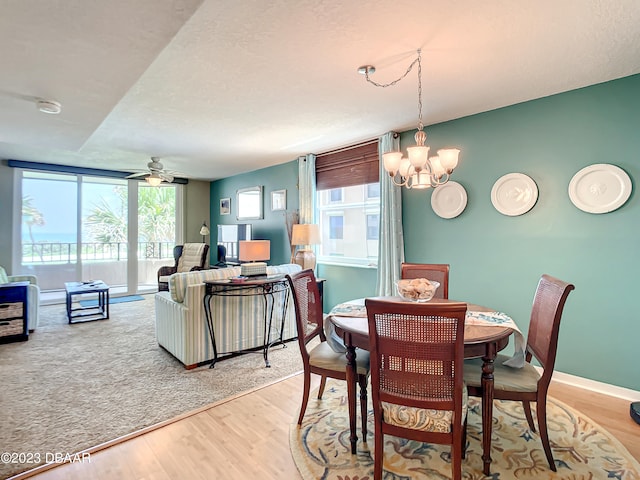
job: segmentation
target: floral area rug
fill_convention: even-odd
[[[579,480],[612,479],[627,480],[640,480],[640,465],[629,453],[624,446],[603,428],[579,412],[552,398],[548,398],[548,422],[550,441],[557,468],[555,473],[549,469],[538,434],[530,431],[520,402],[496,401],[494,407],[491,476],[487,477],[482,474],[482,460],[481,401],[476,398],[470,398],[467,438],[467,455],[462,464],[463,479],[524,480],[556,479]],[[317,392],[311,393],[308,407],[301,428],[296,424],[297,414],[290,428],[290,446],[296,466],[304,479],[351,480],[373,480],[373,411],[369,408],[367,444],[361,441],[360,420],[358,420],[358,450],[356,455],[350,455],[348,409],[345,383],[329,380],[322,400],[316,400]],[[383,478],[387,480],[432,479],[451,479],[450,447],[416,442],[385,435],[384,469]]]

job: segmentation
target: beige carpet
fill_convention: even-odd
[[[297,342],[287,342],[287,348],[276,347],[270,351],[271,368],[265,368],[262,353],[250,353],[219,362],[214,369],[203,367],[188,371],[155,341],[153,295],[146,295],[144,301],[110,305],[110,319],[68,326],[63,305],[41,307],[40,326],[28,341],[0,345],[0,451],[32,454],[21,461],[0,462],[0,478],[5,478],[43,463],[47,453],[75,453],[255,387],[269,383],[303,369]]]
[[[549,399],[548,408],[550,439],[558,473],[550,471],[538,435],[529,430],[520,402],[495,401],[491,477],[485,477],[482,472],[481,423],[481,408],[479,399],[472,398],[468,427],[467,457],[462,464],[462,478],[476,480],[489,478],[504,480],[551,480],[555,479],[580,480],[612,479],[627,480],[640,480],[640,465],[616,439],[600,426],[577,411],[554,399]],[[328,480],[369,480],[373,478],[373,435],[373,414],[370,409],[367,443],[362,443],[360,430],[357,455],[350,454],[348,411],[345,383],[328,380],[323,400],[316,400],[317,393],[312,393],[301,429],[294,421],[290,428],[290,445],[296,466],[305,480],[319,479]],[[450,447],[426,444],[385,435],[384,480],[437,479],[451,478]]]

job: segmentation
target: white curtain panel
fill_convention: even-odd
[[[316,188],[316,155],[312,154],[306,154],[308,155],[299,157],[299,224],[311,224],[316,223],[315,218]]]
[[[382,154],[391,151],[399,151],[399,135],[394,132],[389,132],[379,137],[380,199],[381,203],[380,210],[378,268],[378,273],[376,287],[376,296],[395,295],[395,283],[400,277],[400,267],[404,259],[404,241],[402,221],[402,207],[401,188],[393,185],[392,179],[384,169]]]

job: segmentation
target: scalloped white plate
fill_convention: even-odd
[[[457,182],[450,181],[443,185],[436,187],[432,193],[431,198],[431,205],[434,212],[442,218],[449,219],[456,217],[462,213],[466,207],[467,203],[467,193],[463,186]]]
[[[491,191],[491,199],[492,203],[498,212],[508,216],[516,216],[524,214],[533,208],[538,198],[538,189],[536,184],[533,179],[526,175],[521,173],[510,173],[499,178],[495,183]]]
[[[598,214],[611,212],[622,206],[628,199],[632,190],[632,181],[626,172],[617,166],[609,164],[593,164],[582,169],[575,174],[570,182],[568,190],[569,196],[573,204],[582,211]]]

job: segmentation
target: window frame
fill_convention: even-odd
[[[138,179],[126,179],[120,176],[106,174],[101,176],[99,171],[93,170],[72,169],[68,171],[64,169],[56,170],[53,165],[46,164],[40,168],[25,163],[24,165],[14,165],[15,171],[13,181],[14,185],[12,223],[12,267],[13,271],[25,274],[31,272],[23,266],[22,243],[22,233],[23,221],[22,214],[23,180],[30,178],[30,173],[68,177],[68,181],[72,184],[77,192],[75,203],[75,212],[77,228],[75,233],[77,246],[83,244],[83,231],[82,226],[85,203],[83,199],[83,189],[86,184],[101,183],[99,179],[124,180],[128,195],[127,206],[127,241],[128,245],[126,285],[122,287],[128,294],[145,293],[146,284],[140,284],[138,276],[138,192],[139,188],[175,188],[175,244],[183,244],[184,218],[184,182],[174,182],[170,185],[163,185],[156,187],[149,187]],[[74,267],[76,280],[83,280],[83,264],[90,262],[83,261],[77,252]]]
[[[378,183],[380,178],[379,163],[379,141],[375,139],[316,155],[316,212],[325,248],[319,247],[316,257],[319,264],[325,264],[372,268],[377,268],[379,254],[375,244],[371,244],[380,240],[368,240],[368,228],[366,223],[368,214],[380,214],[380,195],[373,197],[369,195],[371,189],[368,185]],[[327,216],[339,214],[344,217],[343,236],[345,251],[355,254],[354,242],[365,242],[364,254],[370,256],[322,255],[322,251],[332,250],[334,246],[327,246],[325,242],[338,240],[329,238],[330,229],[325,225]],[[330,191],[341,188],[342,201],[331,201]],[[363,190],[356,193],[347,190],[351,187],[357,187]],[[356,233],[357,240],[354,240],[354,228],[359,229]],[[359,213],[353,213],[355,209],[360,209]],[[375,253],[369,254],[375,247]],[[339,247],[333,251],[340,251]]]

